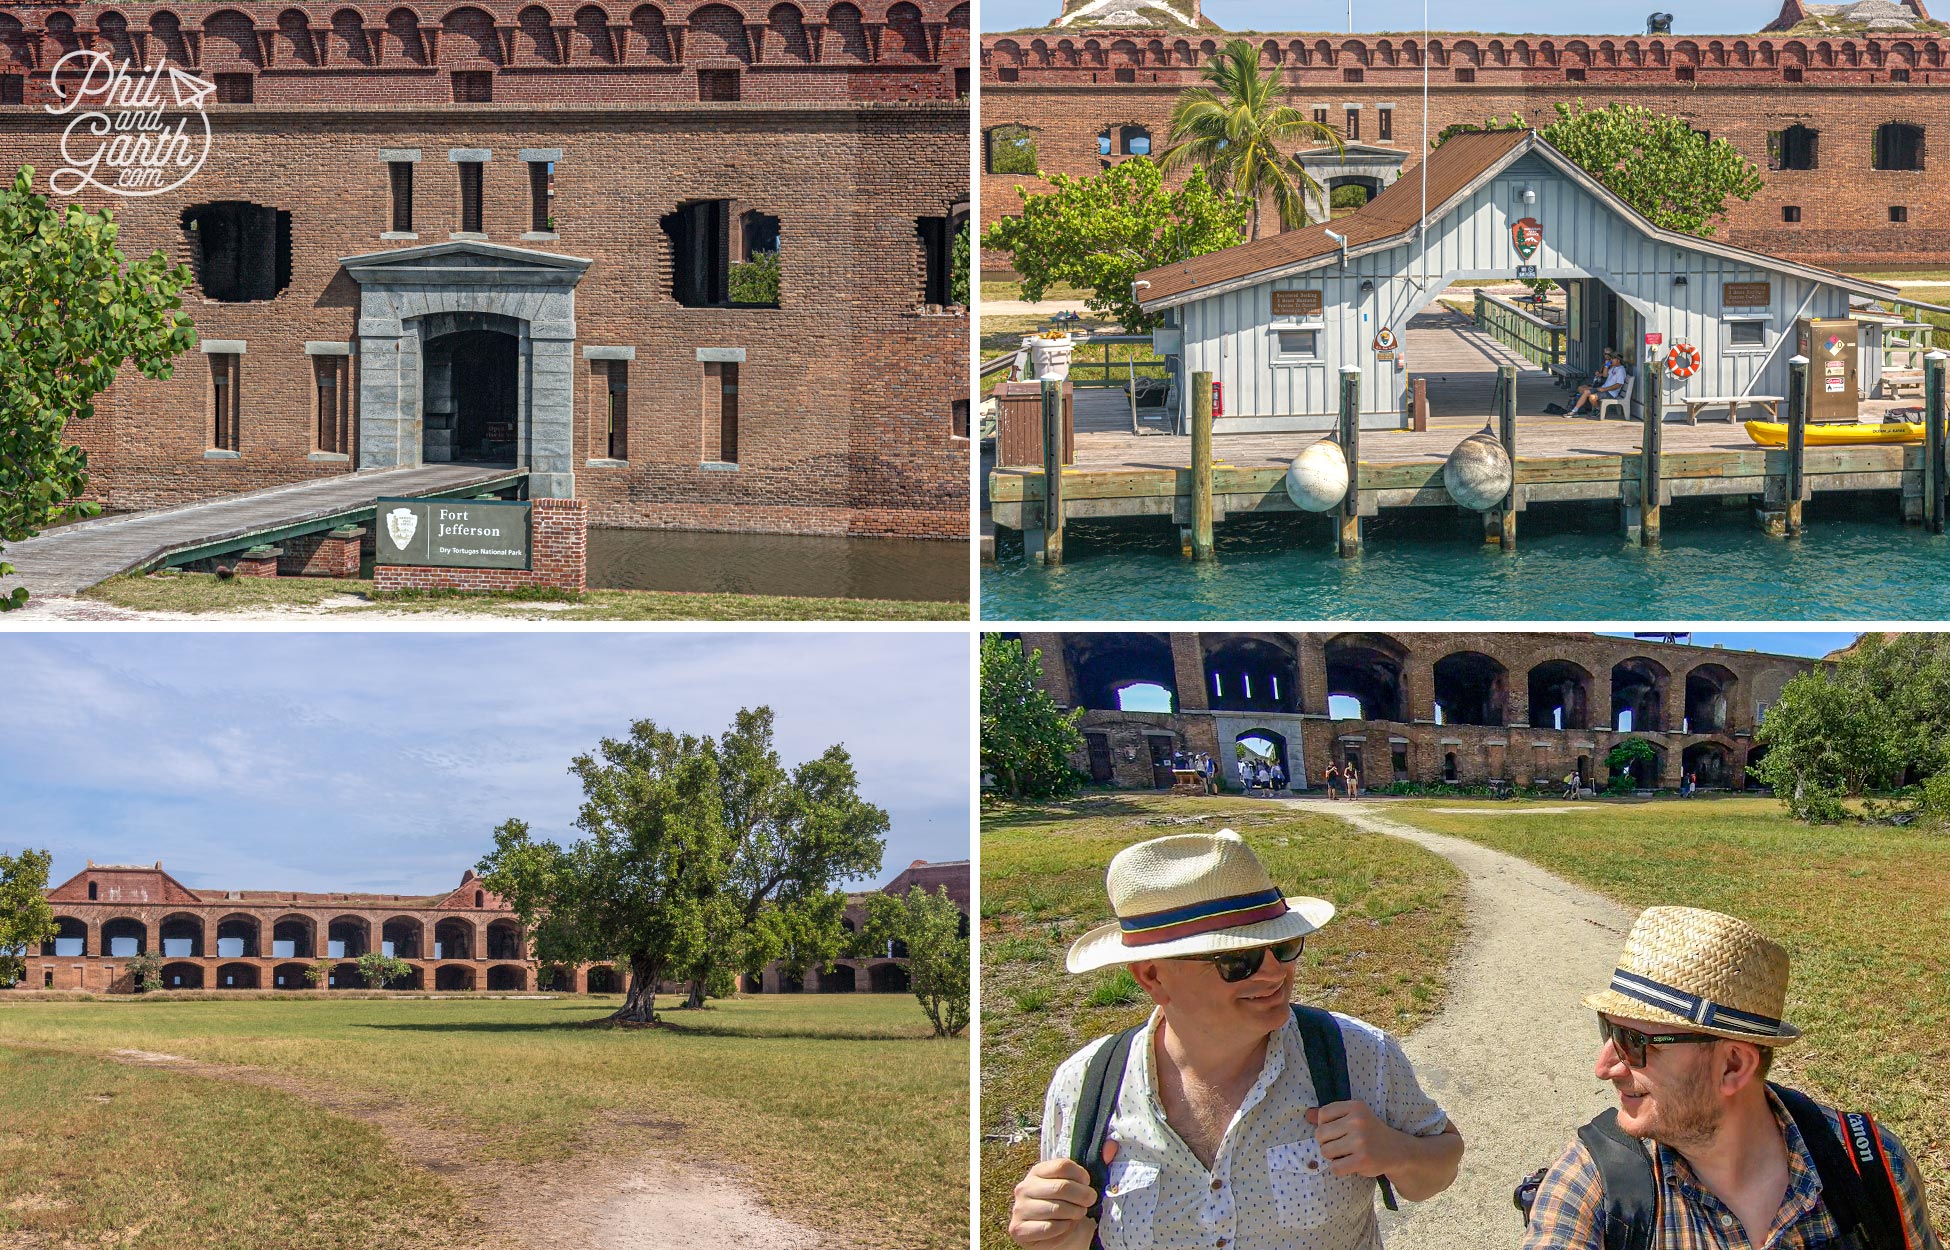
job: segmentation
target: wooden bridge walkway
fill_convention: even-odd
[[[449,464],[351,473],[165,509],[105,517],[57,528],[0,550],[0,561],[14,565],[16,573],[0,580],[0,593],[24,584],[32,597],[75,594],[121,573],[154,566],[191,552],[209,556],[346,524],[372,520],[378,497],[432,497],[470,495],[520,484],[527,474],[510,466]]]

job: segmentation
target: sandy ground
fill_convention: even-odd
[[[1389,1250],[1447,1250],[1470,1244],[1517,1244],[1523,1228],[1510,1196],[1519,1179],[1554,1160],[1583,1122],[1614,1102],[1611,1087],[1592,1075],[1597,1048],[1594,1018],[1580,998],[1606,985],[1634,916],[1624,908],[1520,859],[1459,839],[1422,831],[1384,816],[1380,807],[1356,801],[1336,803],[1328,810],[1359,828],[1411,841],[1447,859],[1466,875],[1466,933],[1451,967],[1446,1008],[1403,1043],[1425,1089],[1447,1109],[1467,1144],[1459,1178],[1449,1190],[1422,1204],[1403,1203],[1400,1214],[1380,1213]]]
[[[767,1211],[732,1167],[685,1160],[680,1123],[636,1117],[614,1117],[587,1134],[586,1148],[567,1160],[523,1167],[483,1159],[479,1140],[456,1124],[434,1124],[410,1107],[378,1095],[318,1086],[262,1069],[210,1063],[158,1052],[124,1049],[109,1053],[123,1062],[161,1066],[212,1079],[239,1081],[292,1094],[380,1129],[405,1162],[436,1173],[484,1217],[485,1226],[465,1242],[469,1250],[549,1250],[598,1247],[608,1250],[713,1250],[725,1246],[762,1246],[777,1250],[847,1250],[844,1245]],[[663,1152],[639,1153],[650,1141],[666,1144]]]

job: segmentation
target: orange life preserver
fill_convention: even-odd
[[[1697,371],[1701,362],[1701,352],[1689,343],[1679,342],[1674,344],[1668,356],[1668,369],[1673,376],[1682,379],[1692,377]]]

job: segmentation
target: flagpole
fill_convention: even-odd
[[[1428,279],[1426,259],[1427,199],[1427,182],[1426,163],[1429,157],[1428,129],[1429,73],[1429,0],[1424,0],[1424,42],[1419,52],[1423,63],[1422,120],[1422,132],[1420,160],[1421,210],[1418,233],[1421,255],[1421,289],[1426,290]]]

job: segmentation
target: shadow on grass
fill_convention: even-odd
[[[1072,797],[1060,800],[1013,800],[997,796],[984,796],[981,816],[983,828],[993,830],[1035,826],[1068,819],[1154,815],[1152,809],[1139,801],[1137,796],[1154,797],[1161,792],[1147,791],[1117,791],[1087,789]],[[1216,795],[1214,799],[1239,796]]]

